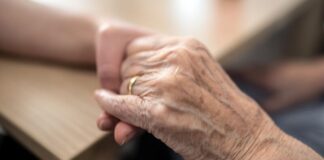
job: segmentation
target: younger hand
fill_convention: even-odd
[[[113,21],[109,21],[102,24],[97,34],[96,45],[96,54],[97,74],[103,88],[110,90],[114,92],[118,93],[121,83],[120,70],[122,61],[124,60],[127,46],[133,39],[143,36],[149,35],[153,33],[152,31],[128,24],[120,22]],[[117,142],[121,144],[128,139],[132,138],[136,134],[141,131],[138,128],[123,122],[111,115],[106,112],[102,112],[97,121],[97,124],[99,128],[106,131],[114,129],[115,134],[114,135]]]

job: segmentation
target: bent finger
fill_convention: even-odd
[[[114,129],[116,125],[119,121],[118,119],[113,116],[112,116],[106,112],[102,112],[99,116],[97,120],[97,124],[98,128],[104,131],[110,131]]]
[[[121,121],[122,122],[117,123],[117,124],[114,131],[114,136],[115,140],[118,144],[122,145],[128,142],[135,137],[140,134],[144,132],[143,130],[139,128],[132,125],[130,125]]]
[[[97,90],[96,93],[96,99],[98,103],[102,108],[102,109],[121,120],[128,123],[141,128],[146,129],[147,129],[147,125],[150,118],[150,115],[148,111],[148,103],[144,100],[137,96],[131,95],[117,95],[109,91],[105,90],[101,89],[103,90]]]

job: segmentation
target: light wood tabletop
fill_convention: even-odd
[[[36,64],[28,61],[20,61],[9,59],[0,59],[0,95],[0,112],[1,124],[20,141],[43,159],[73,159],[83,152],[87,150],[99,140],[103,139],[106,134],[97,129],[95,121],[100,112],[93,98],[93,94],[94,89],[98,88],[98,83],[95,77],[95,73],[90,71],[72,69],[53,65]],[[105,146],[110,145],[110,149],[114,150],[113,142]]]
[[[116,147],[113,143],[110,135],[99,131],[96,127],[95,120],[99,113],[99,109],[93,99],[93,90],[99,87],[94,71],[89,71],[47,64],[1,57],[0,62],[0,116],[1,124],[18,140],[42,159],[101,159],[91,156],[104,154],[106,159],[116,151]],[[120,18],[127,21],[148,27],[167,34],[193,36],[204,42],[211,51],[215,59],[227,57],[246,46],[251,45],[267,34],[271,34],[275,29],[287,23],[307,9],[315,1],[309,0],[188,0],[167,0],[161,1],[141,0],[33,0],[40,3],[70,10],[76,10],[104,17]],[[108,143],[102,144],[103,139]]]

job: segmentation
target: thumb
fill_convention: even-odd
[[[148,103],[144,100],[137,96],[131,95],[117,95],[109,91],[102,89],[95,91],[95,96],[98,103],[101,108],[105,111],[123,121],[133,125],[144,129],[148,129],[147,126],[147,122],[149,122],[149,120]]]

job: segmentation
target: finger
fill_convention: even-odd
[[[147,101],[144,100],[137,96],[129,95],[117,95],[109,91],[105,90],[97,90],[96,93],[96,99],[98,103],[102,108],[102,109],[121,120],[125,122],[144,129],[147,129],[147,123],[149,118],[148,105]]]
[[[154,77],[158,77],[157,76],[151,75],[150,72],[145,72],[148,74],[145,74],[137,78],[135,82],[132,87],[132,94],[135,95],[142,97],[149,96],[147,95],[152,95],[153,93],[157,93],[158,91],[158,90],[153,88],[156,88],[151,86],[155,86],[158,82]],[[128,78],[123,81],[120,89],[120,93],[123,94],[127,94],[129,93],[128,89],[129,90],[128,86],[132,77],[130,78]],[[156,71],[151,71],[154,72]]]
[[[126,143],[138,135],[144,132],[143,131],[143,130],[137,127],[127,124],[128,123],[119,122],[116,126],[114,132],[114,136],[115,140],[118,144],[122,145]]]
[[[123,94],[127,94],[129,93],[128,89],[129,90],[128,86],[130,82],[130,79],[132,78],[129,78],[125,79],[122,83],[120,90],[120,93]],[[141,83],[141,79],[139,78],[141,77],[137,78],[135,83],[133,84],[132,89],[132,94],[136,95],[140,95],[140,93],[137,88],[136,86],[140,85]]]
[[[153,50],[157,50],[162,48],[166,46],[170,46],[179,43],[179,38],[173,37],[172,38],[165,36],[157,35],[153,35],[155,36],[148,36],[142,37],[135,39],[130,43],[129,44],[127,48],[127,56],[131,56],[136,54],[142,52]]]
[[[135,56],[129,57],[126,59],[124,61],[121,68],[122,79],[124,80],[125,78],[125,76],[133,76],[139,73],[139,72],[143,72],[145,70],[143,64],[147,63],[147,57],[150,56],[151,56],[155,53],[151,52],[142,52]]]
[[[136,76],[140,76],[146,73],[152,73],[159,70],[159,69],[163,67],[167,67],[171,65],[169,60],[166,58],[171,56],[176,55],[173,49],[171,48],[167,48],[169,49],[160,50],[159,52],[155,51],[148,51],[139,53],[133,56],[129,57],[123,62],[122,69],[122,78],[123,80]]]
[[[110,131],[114,130],[115,134],[114,132],[115,141],[119,144],[122,145],[126,143],[135,137],[143,132],[143,130],[139,128],[129,124],[123,122],[118,120],[118,119],[104,112],[103,111],[97,121],[98,128],[104,131]]]
[[[157,71],[159,67],[160,68],[164,66],[166,66],[169,64],[165,61],[167,60],[161,60],[151,61],[150,58],[144,59],[146,60],[141,60],[133,59],[133,57],[129,58],[127,58],[124,62],[122,66],[122,80],[123,80],[136,76],[140,76],[146,73],[150,73],[154,71]]]
[[[104,131],[110,131],[114,129],[116,125],[119,121],[118,119],[112,116],[105,112],[102,112],[98,118],[97,120],[97,124],[98,128]]]
[[[126,123],[121,121],[105,112],[102,112],[100,116],[97,121],[97,124],[100,129],[104,131],[110,131],[114,130],[115,134],[114,134],[116,142],[121,145],[125,143],[126,143],[137,135],[144,131],[141,129]]]
[[[132,27],[126,27],[126,25],[107,25],[102,26],[99,31],[96,37],[96,58],[97,70],[98,74],[101,84],[104,88],[112,90],[118,92],[121,80],[120,75],[120,71],[121,63],[124,57],[124,52],[125,54],[127,44],[135,38],[149,34],[149,33],[139,29],[135,29]]]

